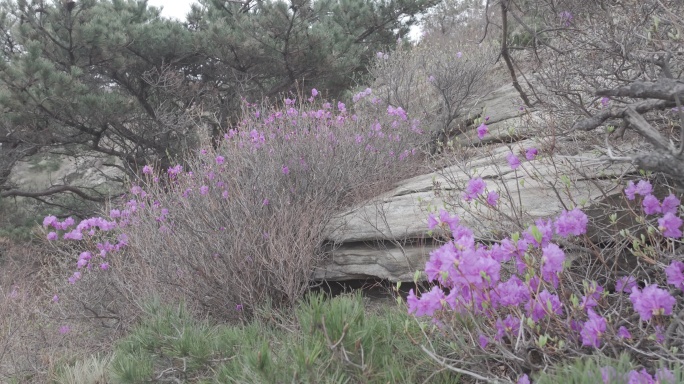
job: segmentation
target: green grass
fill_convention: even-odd
[[[112,356],[92,356],[78,361],[72,364],[67,364],[58,368],[53,381],[56,384],[102,384],[106,382],[108,373],[107,369]]]
[[[326,299],[323,295],[313,294],[288,316],[274,316],[268,323],[255,320],[249,324],[240,326],[214,325],[193,318],[182,304],[172,309],[152,302],[147,307],[148,315],[142,323],[117,344],[109,370],[111,381],[119,383],[139,383],[153,381],[175,381],[197,383],[401,383],[458,383],[458,376],[442,370],[410,340],[423,341],[424,336],[415,320],[410,317],[402,307],[389,308],[381,314],[368,314],[364,308],[362,296],[358,295]]]

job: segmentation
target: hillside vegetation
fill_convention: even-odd
[[[0,382],[117,383],[166,382],[269,383],[475,383],[684,383],[684,256],[681,201],[684,178],[684,4],[679,0],[508,0],[378,1],[342,0],[242,1],[200,0],[183,22],[161,18],[159,10],[135,0],[0,0],[0,108]],[[330,297],[312,277],[338,245],[329,237],[339,213],[378,200],[405,180],[434,171],[433,192],[443,203],[424,212],[426,261],[415,268],[415,281],[385,284],[393,301],[375,302],[359,294]],[[537,217],[522,204],[521,190],[526,183],[550,189],[564,209],[554,216]],[[507,86],[515,90],[516,125],[493,129],[498,110],[481,110],[479,102]],[[586,180],[594,181],[603,199],[590,202],[570,192]],[[454,214],[457,209],[494,226],[484,234]],[[40,174],[41,186],[17,183],[19,168]],[[89,168],[89,182],[62,171],[68,162]],[[445,169],[461,169],[470,179],[461,186],[451,182]],[[494,173],[484,173],[483,159],[501,158]],[[504,174],[516,176],[512,187],[493,187]],[[597,172],[602,165],[620,167],[619,177]],[[409,29],[420,19],[421,37],[409,39]]]

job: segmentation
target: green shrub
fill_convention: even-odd
[[[142,323],[117,344],[110,370],[115,383],[136,383],[154,380],[179,380],[183,382],[258,383],[289,382],[320,383],[414,383],[418,382],[449,383],[457,382],[457,377],[441,370],[412,340],[423,341],[423,333],[418,325],[406,312],[404,308],[391,308],[380,315],[365,313],[362,296],[358,295],[326,299],[322,294],[311,294],[289,317],[271,312],[271,321],[256,321],[240,326],[214,325],[193,318],[183,305],[171,309],[154,302],[147,307],[147,315]],[[264,320],[269,316],[258,316]]]

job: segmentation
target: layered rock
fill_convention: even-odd
[[[500,221],[506,215],[525,225],[532,223],[536,219],[556,216],[564,209],[570,209],[576,205],[588,208],[620,192],[615,186],[615,177],[625,173],[630,167],[626,165],[610,165],[591,148],[560,155],[552,148],[543,153],[541,149],[549,146],[545,140],[526,138],[532,133],[524,123],[540,118],[540,112],[524,110],[516,100],[516,94],[512,87],[506,86],[483,100],[472,110],[475,116],[488,117],[489,134],[480,141],[475,131],[478,121],[452,140],[467,147],[476,144],[480,147],[471,158],[454,161],[455,165],[404,181],[393,190],[373,200],[342,213],[334,219],[329,228],[328,240],[333,244],[326,259],[314,273],[314,278],[332,281],[340,281],[367,278],[379,278],[394,281],[413,281],[415,272],[423,268],[431,250],[436,246],[428,232],[427,225],[428,211],[446,207],[461,218],[461,222],[473,230],[479,240],[495,240],[498,231],[522,229]],[[463,204],[460,194],[472,177],[482,177],[487,184],[487,189],[499,191],[501,196],[512,195],[511,201],[499,204],[500,213],[488,215],[485,204]],[[528,162],[524,157],[524,150],[531,147],[540,148],[540,157]],[[515,171],[508,164],[507,157],[513,151],[523,162]],[[565,142],[554,142],[558,146],[574,147],[568,138]],[[602,210],[587,210],[598,219]]]

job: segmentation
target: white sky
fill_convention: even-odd
[[[187,14],[190,10],[192,4],[197,1],[191,0],[148,0],[148,5],[158,7],[163,7],[162,16],[166,17],[173,18],[184,21]]]

